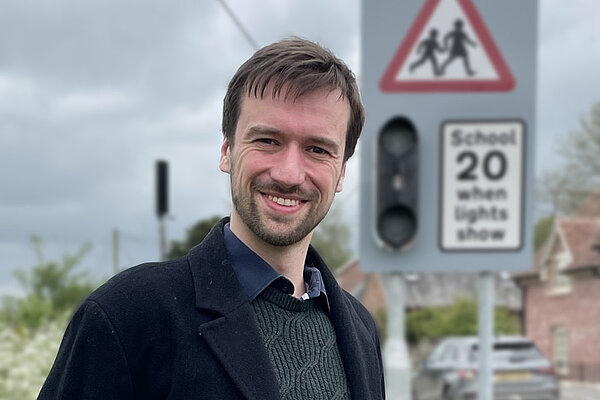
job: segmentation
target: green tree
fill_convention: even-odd
[[[579,129],[573,131],[563,140],[559,142],[559,153],[564,162],[553,170],[546,171],[539,177],[536,190],[538,202],[553,214],[570,214],[574,211],[593,193],[600,189],[600,129],[600,101],[592,105],[589,115],[581,117]]]
[[[172,241],[169,249],[167,252],[167,258],[172,259],[186,255],[189,251],[189,250],[202,241],[212,228],[222,217],[214,216],[199,221],[187,230],[185,238],[181,241]]]
[[[30,328],[36,328],[47,319],[52,320],[66,312],[71,311],[83,301],[97,286],[87,276],[87,272],[79,272],[75,270],[85,255],[92,247],[88,244],[83,244],[76,254],[66,254],[61,261],[46,260],[43,254],[43,243],[39,237],[33,236],[31,240],[32,247],[36,255],[37,263],[30,269],[19,269],[14,272],[25,293],[24,297],[5,297],[0,312],[0,318],[13,326],[22,326]]]
[[[334,270],[343,265],[351,259],[352,253],[349,248],[350,232],[349,228],[342,220],[341,212],[336,208],[332,208],[325,219],[319,225],[314,234],[312,240],[312,244],[319,252],[329,267]],[[180,241],[172,241],[169,249],[166,256],[171,259],[185,255],[192,247],[201,242],[211,229],[222,217],[215,216],[210,218],[204,219],[199,221],[187,230],[185,238]]]
[[[536,251],[547,241],[553,228],[555,219],[553,215],[539,219],[536,223],[534,229],[534,247]]]
[[[408,314],[406,320],[406,330],[407,340],[411,343],[415,343],[421,340],[436,340],[448,336],[455,336],[474,335],[478,333],[477,316],[478,309],[476,300],[459,297],[455,299],[452,305],[448,307],[427,307],[420,310],[413,311]],[[512,315],[505,309],[497,307],[494,313],[494,325],[496,334],[514,334],[518,332],[518,325],[516,316]]]
[[[336,207],[332,207],[326,217],[319,225],[314,232],[311,243],[319,253],[332,271],[334,271],[349,261],[353,255],[349,247],[350,237],[351,236],[349,227],[344,223],[340,209]]]

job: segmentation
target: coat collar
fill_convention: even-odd
[[[215,225],[202,242],[190,250],[188,258],[194,284],[196,303],[197,308],[224,315],[248,302],[234,272],[229,255],[226,248],[223,233],[223,228],[230,218],[224,218]]]
[[[340,353],[346,374],[347,381],[351,394],[351,398],[364,400],[381,399],[383,387],[378,391],[374,390],[376,383],[383,385],[382,376],[379,345],[374,326],[370,330],[358,314],[355,308],[363,306],[351,304],[351,296],[340,288],[335,278],[315,249],[310,245],[307,257],[307,261],[320,270],[323,278],[331,309],[330,317],[335,330]]]
[[[196,326],[200,335],[220,362],[242,394],[249,400],[275,400],[280,398],[278,383],[265,348],[250,304],[237,279],[224,243],[223,228],[228,219],[224,219],[217,223],[203,241],[189,252],[188,259],[195,290],[196,306],[202,313],[197,314]],[[215,317],[208,320],[199,318],[207,313]]]
[[[266,351],[250,304],[235,275],[223,238],[223,225],[228,222],[228,218],[224,218],[213,228],[203,241],[189,252],[188,258],[195,290],[196,308],[213,314],[217,318],[207,321],[198,320],[198,331],[220,361],[244,396],[250,400],[262,400],[279,399],[279,387],[269,357]],[[321,258],[311,245],[307,257],[307,265],[317,268],[321,273],[331,309],[331,320],[336,332],[340,352],[352,398],[366,400],[378,398],[369,383],[380,381],[377,369],[371,367],[377,363],[377,349],[372,334],[358,315],[346,294],[341,289]],[[365,347],[365,343],[373,344]]]

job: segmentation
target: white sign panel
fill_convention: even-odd
[[[523,121],[445,121],[441,128],[442,158],[441,169],[441,217],[440,244],[442,251],[504,250],[509,251],[518,251],[523,245],[523,194],[525,127]]]

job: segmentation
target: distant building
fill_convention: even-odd
[[[450,306],[456,297],[471,298],[477,299],[478,283],[478,273],[450,272],[429,272],[427,273],[415,273],[405,274],[407,291],[406,306],[408,311],[429,307],[439,307]],[[379,274],[365,272],[360,269],[358,260],[353,260],[338,270],[335,275],[341,287],[355,296],[372,313],[381,308],[386,306],[384,292]],[[522,306],[521,290],[507,274],[495,274],[495,304],[499,307],[503,307],[520,316]]]
[[[359,267],[359,261],[355,259],[351,261],[344,266],[338,269],[335,273],[336,279],[341,287],[350,293],[362,303],[374,317],[379,310],[384,310],[386,306],[386,302],[382,284],[379,275],[374,273],[369,273],[362,271]]]
[[[587,201],[573,217],[556,217],[552,231],[546,242],[536,254],[533,269],[524,273],[515,274],[514,278],[523,289],[525,332],[555,365],[560,374],[574,379],[600,381],[600,191]]]
[[[405,274],[407,294],[405,299],[407,312],[428,307],[440,307],[451,306],[457,297],[477,299],[478,285],[478,273],[450,272],[427,272],[429,273]],[[361,301],[378,322],[377,314],[384,311],[386,307],[386,301],[380,275],[376,273],[365,272],[360,269],[358,260],[353,260],[338,270],[335,275],[341,287]],[[495,302],[496,306],[505,308],[522,320],[522,303],[521,290],[507,274],[495,274]]]

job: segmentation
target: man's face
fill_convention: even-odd
[[[243,98],[233,146],[225,140],[221,149],[220,167],[222,171],[230,173],[233,205],[231,220],[232,227],[240,222],[248,228],[242,234],[253,235],[274,246],[287,246],[298,242],[307,237],[324,217],[331,206],[335,193],[341,191],[345,167],[343,160],[347,124],[349,120],[350,108],[347,100],[340,100],[338,91],[322,89],[311,92],[295,100],[284,101],[285,91],[278,98],[272,99],[269,86],[263,99],[248,96]]]

